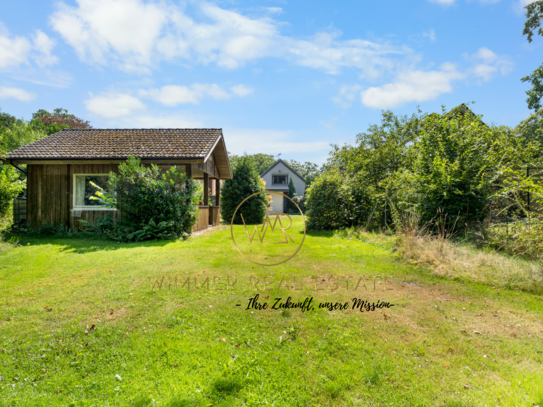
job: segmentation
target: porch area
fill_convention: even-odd
[[[193,232],[203,230],[212,227],[220,225],[220,206],[199,205],[198,208],[199,211],[197,223],[193,227]]]

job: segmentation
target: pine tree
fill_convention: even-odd
[[[254,164],[247,156],[241,156],[233,172],[233,179],[225,181],[224,186],[221,192],[221,215],[223,220],[228,223],[232,222],[232,217],[237,207],[244,199],[257,192],[265,191],[265,183],[260,177]],[[246,201],[237,212],[233,224],[242,224],[241,213],[246,224],[262,224],[265,216],[268,199],[266,194],[258,194]]]

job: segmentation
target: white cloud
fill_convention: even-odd
[[[297,138],[290,131],[286,131],[267,129],[229,129],[225,128],[223,133],[227,134],[227,147],[229,151],[235,154],[241,154],[246,153],[251,154],[258,153],[271,154],[275,155],[279,153],[287,154],[294,153],[302,154],[320,152],[329,150],[329,142],[325,141],[318,141],[314,140],[305,142],[292,142]]]
[[[436,42],[436,35],[434,29],[429,29],[429,30],[422,33],[422,37],[427,38],[428,38],[430,42]]]
[[[71,85],[73,78],[69,73],[62,71],[55,70],[55,71],[40,69],[34,69],[22,70],[20,69],[15,72],[11,72],[10,76],[15,79],[40,85],[61,88],[66,88]]]
[[[36,97],[36,95],[32,93],[22,89],[13,87],[8,87],[2,86],[0,89],[0,99],[5,99],[12,98],[24,102],[28,102],[34,100]]]
[[[396,65],[391,57],[402,55],[411,55],[411,50],[406,47],[398,47],[387,44],[380,44],[364,40],[338,40],[341,33],[337,32],[317,34],[309,40],[302,40],[287,38],[283,39],[288,51],[285,56],[296,64],[315,69],[319,69],[331,74],[338,74],[343,67],[359,68],[364,76],[371,78],[377,78],[385,71],[391,71]]]
[[[81,60],[98,65],[114,65],[128,72],[150,73],[160,62],[167,61],[188,64],[211,64],[230,69],[238,68],[251,61],[266,57],[274,57],[288,60],[296,64],[336,74],[344,67],[359,68],[364,76],[376,77],[394,65],[391,59],[413,54],[409,48],[361,40],[339,40],[340,32],[318,33],[309,39],[298,39],[281,35],[280,30],[282,24],[268,17],[250,18],[237,12],[226,10],[207,2],[190,2],[183,6],[179,6],[164,2],[146,3],[142,0],[77,0],[76,7],[60,3],[50,18],[51,25],[76,51]]]
[[[346,109],[350,107],[355,99],[355,97],[359,95],[359,93],[362,88],[360,85],[356,84],[354,85],[342,85],[338,96],[331,98],[335,103]]]
[[[487,81],[498,75],[507,75],[513,68],[513,64],[508,57],[497,54],[485,47],[481,47],[475,54],[464,56],[472,65],[462,70],[450,63],[443,64],[438,70],[426,71],[410,68],[399,72],[392,82],[379,86],[366,88],[360,92],[362,104],[368,107],[382,109],[396,107],[409,102],[422,102],[435,99],[442,94],[453,92],[453,82],[463,79],[475,78]],[[334,102],[345,108],[350,107],[355,95],[360,91],[361,87],[356,85],[343,85],[339,90],[339,94],[333,98]]]
[[[449,6],[454,4],[455,2],[455,0],[428,0],[431,2],[446,6]]]
[[[166,106],[175,106],[179,104],[199,104],[203,98],[210,98],[216,100],[227,100],[234,96],[244,97],[252,93],[252,89],[244,85],[237,85],[230,88],[231,93],[216,84],[204,84],[196,83],[189,86],[167,85],[158,89],[140,90],[140,95],[144,97],[148,97]]]
[[[474,66],[471,70],[472,75],[481,78],[485,81],[489,81],[493,77],[498,74],[505,75],[513,70],[513,64],[508,57],[498,55],[486,47],[482,47],[477,52],[467,58],[475,62]]]
[[[205,127],[203,122],[193,117],[187,117],[181,114],[171,114],[167,115],[163,114],[139,114],[125,117],[111,121],[119,127],[124,128],[198,128]]]
[[[240,97],[244,97],[249,95],[253,93],[254,89],[241,84],[240,85],[236,85],[231,87],[230,89],[233,94]]]
[[[146,110],[146,106],[138,99],[130,95],[118,93],[109,93],[104,95],[95,96],[91,94],[90,98],[84,101],[87,110],[91,113],[107,119],[112,119],[134,115],[135,112]]]
[[[516,14],[524,15],[526,11],[524,7],[533,2],[532,0],[518,0],[514,2],[512,7],[514,12],[518,13]]]
[[[27,62],[28,56],[32,48],[30,41],[23,37],[10,37],[4,26],[0,22],[0,68],[15,67],[23,63]]]
[[[280,7],[269,7],[265,8],[267,11],[273,14],[281,14],[283,13],[283,9]]]
[[[536,0],[518,0],[515,6],[516,11],[520,13],[524,13],[525,12],[524,7],[531,3],[535,1]]]
[[[455,66],[448,64],[444,64],[439,71],[424,71],[416,70],[400,73],[394,82],[377,87],[371,87],[361,92],[362,103],[367,107],[383,109],[395,107],[408,102],[421,102],[437,98],[440,94],[452,92],[452,81],[460,79],[465,75],[458,71]]]
[[[28,64],[32,59],[41,67],[54,64],[58,62],[57,58],[51,54],[53,48],[55,44],[46,34],[37,29],[31,40],[22,36],[12,36],[2,22],[0,22],[0,68],[16,68],[22,64]]]
[[[48,37],[46,34],[37,29],[33,37],[33,47],[35,51],[35,55],[34,58],[37,64],[41,67],[52,65],[58,63],[58,59],[56,56],[52,55],[52,51],[55,45],[55,41]]]

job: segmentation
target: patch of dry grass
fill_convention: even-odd
[[[488,249],[479,249],[471,245],[436,237],[407,234],[397,238],[397,249],[405,259],[414,264],[429,266],[433,274],[446,277],[463,279],[488,284],[492,286],[536,292],[543,292],[543,265],[540,261],[517,258]]]
[[[473,244],[448,239],[438,236],[433,236],[415,227],[405,228],[402,234],[394,235],[390,233],[373,233],[354,228],[337,231],[335,236],[350,240],[359,240],[369,244],[393,251],[412,264],[423,267],[428,270],[434,275],[459,280],[483,283],[495,287],[526,291],[537,293],[543,293],[543,262],[539,260],[532,260],[508,254],[488,247],[480,248]]]

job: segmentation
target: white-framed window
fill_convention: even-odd
[[[288,175],[284,174],[273,174],[272,177],[272,185],[288,185]]]
[[[111,208],[105,208],[103,204],[99,201],[90,199],[91,196],[94,196],[97,189],[90,184],[91,181],[106,190],[108,189],[108,184],[109,174],[74,174],[73,179],[73,210],[116,210]]]

